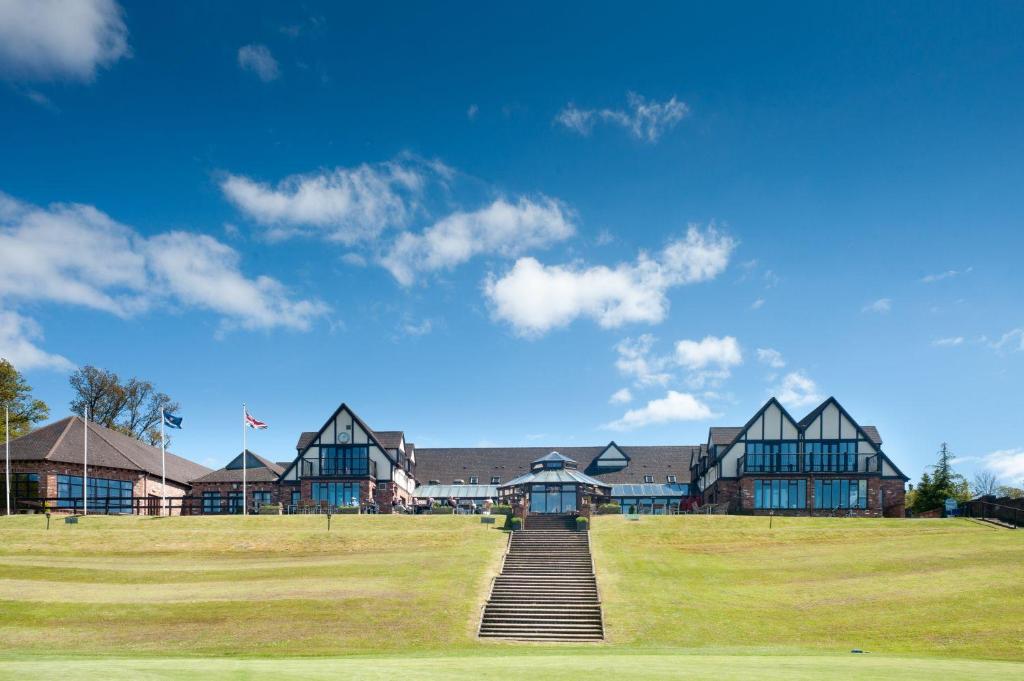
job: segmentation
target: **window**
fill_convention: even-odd
[[[678,483],[677,482],[677,476],[675,475],[667,475],[667,483],[672,484]]]
[[[555,484],[535,484],[530,487],[529,511],[536,513],[568,513],[576,510],[576,486],[572,484],[561,485]]]
[[[320,447],[320,475],[324,476],[335,475],[341,475],[362,476],[371,474],[371,468],[369,458],[369,447],[365,445],[349,445],[345,446]]]
[[[388,490],[389,484],[387,481],[380,481],[377,485],[378,490],[382,492],[386,492]]]
[[[643,479],[644,483],[648,484],[653,483],[653,475],[644,475]]]
[[[476,476],[470,476],[469,479],[469,484],[474,485],[480,484],[479,483],[479,478]]]
[[[746,472],[794,472],[798,471],[797,441],[760,441],[758,442],[747,442],[746,447],[745,468]]]
[[[132,513],[132,504],[133,486],[131,481],[127,481],[88,477],[88,502],[90,510],[97,512],[116,513]],[[57,507],[62,508],[78,509],[83,507],[82,476],[57,475]]]
[[[40,496],[39,483],[39,475],[30,473],[12,473],[11,478],[10,490],[12,499],[38,499]],[[6,483],[4,478],[0,475],[0,487],[5,487]]]
[[[490,484],[492,485],[496,485],[500,484],[501,480],[501,476],[492,476],[490,479]]]
[[[291,493],[291,505],[298,506],[301,500],[301,490],[293,490]]]
[[[358,483],[343,483],[326,482],[312,484],[312,500],[319,502],[323,501],[332,506],[358,506],[360,501],[360,487]]]
[[[815,499],[814,508],[819,509],[828,509],[867,508],[867,480],[833,479],[835,480],[816,480],[814,489]]]
[[[233,491],[228,493],[228,513],[233,514],[240,514],[243,512],[242,499],[242,495],[241,491]]]
[[[804,470],[812,472],[857,472],[857,441],[804,441]]]
[[[258,508],[260,506],[264,504],[270,504],[272,495],[270,491],[254,491],[252,494],[254,507]]]
[[[754,480],[754,497],[756,509],[802,509],[806,507],[806,480],[780,480]]]
[[[203,492],[202,505],[202,510],[203,514],[217,514],[221,513],[221,496],[220,492],[212,491]]]

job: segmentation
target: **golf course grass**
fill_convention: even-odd
[[[534,679],[591,678],[594,673],[641,678],[929,679],[1024,678],[1024,534],[960,520],[772,519],[718,516],[644,517],[634,523],[618,516],[594,518],[592,540],[604,608],[607,642],[589,645],[502,643],[475,639],[477,620],[508,535],[474,517],[334,516],[328,533],[325,517],[86,518],[70,526],[55,518],[47,532],[42,516],[0,517],[0,679],[73,674],[76,679],[252,678],[460,679],[513,675]]]

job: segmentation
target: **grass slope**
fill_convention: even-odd
[[[475,645],[475,617],[508,535],[469,517],[333,516],[330,534],[324,517],[85,518],[76,526],[67,526],[57,517],[47,533],[42,516],[0,518],[0,652],[21,652],[306,655],[428,650]]]
[[[681,516],[628,521],[621,517],[601,517],[594,523],[592,538],[604,605],[607,636],[611,644],[632,647],[672,647],[713,651],[843,653],[855,648],[884,653],[1024,660],[1024,533],[984,527],[966,520],[911,520],[773,518],[771,531],[768,517]]]

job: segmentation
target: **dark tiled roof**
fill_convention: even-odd
[[[52,423],[11,441],[11,460],[43,460],[82,465],[84,456],[84,435],[83,420],[75,415]],[[89,466],[101,466],[143,472],[157,476],[161,474],[161,448],[148,445],[132,437],[89,421]],[[208,473],[211,469],[166,451],[166,476],[169,480],[183,484]]]
[[[246,463],[248,468],[245,472],[246,479],[253,482],[276,481],[278,477],[283,471],[283,467],[260,456],[246,449],[248,456]],[[225,482],[241,482],[243,478],[243,473],[240,454],[225,467],[211,472],[192,481],[194,483]]]
[[[875,426],[861,426],[862,430],[875,445],[882,445],[882,440],[880,434]]]
[[[274,463],[282,469],[282,471],[286,468],[291,465],[292,461],[285,461],[283,462],[279,461]]]
[[[318,435],[318,432],[302,432],[297,442],[296,449],[300,451],[305,449],[315,440]]]
[[[710,439],[712,445],[726,445],[730,443],[743,431],[743,427],[710,427]]]
[[[497,477],[507,481],[529,472],[531,462],[555,451],[578,462],[581,471],[606,483],[642,483],[644,475],[651,475],[656,482],[665,482],[668,475],[676,475],[680,482],[689,482],[689,465],[699,446],[620,446],[632,460],[626,467],[613,470],[603,470],[593,465],[593,461],[604,451],[605,446],[587,447],[500,447],[478,448],[417,448],[416,453],[417,462],[416,475],[418,481],[438,480],[443,484],[450,484],[457,479],[468,480],[470,476],[476,476],[482,481]]]
[[[386,449],[398,449],[401,442],[404,437],[404,431],[374,431],[374,434],[381,445]]]
[[[801,429],[805,428],[831,403],[835,401],[838,404],[833,397],[830,397],[825,400],[798,422]]]

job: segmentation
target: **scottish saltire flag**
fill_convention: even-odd
[[[178,417],[165,412],[163,416],[165,425],[171,428],[181,429],[182,417]]]
[[[258,420],[251,416],[247,410],[245,412],[245,419],[246,423],[250,428],[257,429],[267,429],[268,425],[264,422]]]

